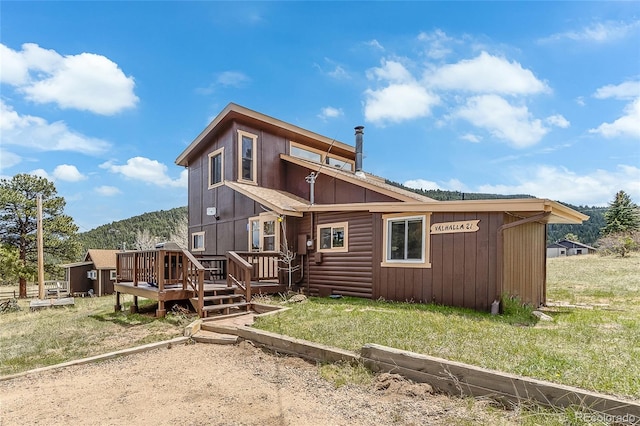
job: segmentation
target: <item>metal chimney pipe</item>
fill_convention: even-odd
[[[355,163],[355,169],[356,173],[358,172],[362,172],[363,154],[363,133],[364,126],[356,126],[355,129],[356,154]]]

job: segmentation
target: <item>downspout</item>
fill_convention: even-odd
[[[505,230],[533,222],[539,222],[545,220],[550,216],[551,212],[546,212],[540,214],[502,225],[497,229],[497,287],[498,293],[495,299],[499,301],[503,292],[503,283],[504,275],[503,271],[504,265],[503,249],[504,243],[504,232]],[[546,287],[546,273],[545,276],[545,282],[544,287]]]

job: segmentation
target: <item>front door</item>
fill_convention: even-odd
[[[249,236],[248,234],[250,251],[257,252],[268,251],[266,252],[280,251],[279,242],[279,223],[278,218],[276,215],[269,213],[263,213],[256,217],[249,218]]]

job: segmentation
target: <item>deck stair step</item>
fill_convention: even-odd
[[[218,295],[204,296],[203,299],[204,302],[219,302],[217,301],[223,302],[229,300],[237,300],[241,299],[244,295],[236,294],[226,294],[224,295]]]
[[[236,303],[224,303],[209,305],[207,305],[203,307],[203,311],[206,312],[217,311],[232,308],[245,308],[251,305],[247,302],[238,302]]]
[[[237,326],[229,324],[225,321],[216,320],[216,321],[203,322],[200,327],[201,330],[220,334],[234,334],[235,330],[237,330]]]
[[[238,341],[238,336],[227,334],[214,332],[201,329],[199,332],[192,336],[193,340],[199,343],[218,344],[236,344]]]

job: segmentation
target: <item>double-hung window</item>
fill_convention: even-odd
[[[211,189],[222,184],[224,179],[224,148],[221,148],[209,154],[208,156],[209,168],[208,166],[209,173],[208,184],[208,188]]]
[[[257,135],[252,134],[238,129],[238,181],[257,184],[257,160],[256,156],[257,152]]]
[[[405,267],[430,267],[429,258],[429,236],[428,232],[429,226],[429,215],[400,215],[395,214],[391,215],[383,215],[383,257],[382,266]]]
[[[339,223],[335,223],[319,225],[317,227],[317,237],[318,245],[317,250],[320,252],[348,252],[348,222],[341,222]]]

